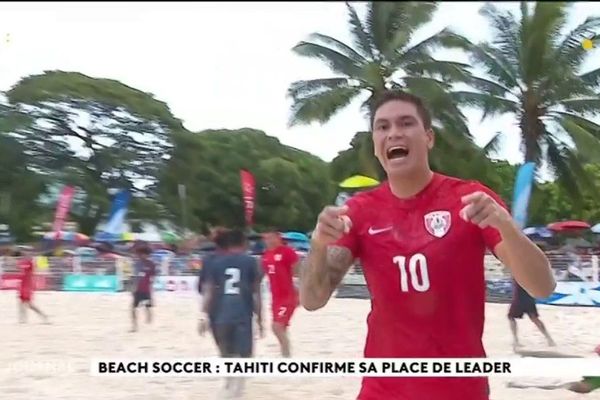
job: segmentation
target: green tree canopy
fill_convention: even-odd
[[[182,133],[175,135],[175,146],[173,156],[168,162],[161,177],[160,190],[162,202],[177,222],[181,221],[182,206],[178,194],[178,184],[186,184],[188,229],[204,231],[210,226],[221,225],[242,227],[245,223],[240,178],[240,169],[247,169],[254,175],[256,182],[256,206],[255,215],[256,229],[272,226],[285,230],[292,229],[310,230],[322,207],[333,200],[334,193],[327,163],[308,153],[282,145],[276,138],[267,136],[264,132],[249,129],[234,130],[210,130],[197,133]]]
[[[37,202],[45,187],[43,177],[27,168],[27,159],[23,146],[13,138],[0,134],[0,223],[9,225],[12,233],[18,240],[28,240],[31,236],[31,227],[37,223],[43,210]]]
[[[50,71],[42,74],[26,77],[16,84],[7,94],[11,107],[11,119],[20,121],[17,127],[11,126],[9,130],[26,149],[29,166],[65,183],[77,185],[84,195],[81,211],[74,214],[84,232],[91,233],[108,208],[109,202],[107,188],[129,188],[137,196],[153,197],[156,178],[163,163],[169,156],[172,148],[171,137],[172,133],[183,129],[181,121],[174,117],[166,104],[155,99],[152,95],[130,87],[114,80],[94,78],[75,72]]]

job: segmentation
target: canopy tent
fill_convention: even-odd
[[[43,234],[43,239],[48,240],[57,240],[71,242],[85,242],[90,240],[89,236],[81,233],[76,232],[64,231],[60,231],[58,232],[47,232]]]
[[[287,232],[282,235],[283,239],[288,240],[286,241],[303,242],[308,242],[310,241],[309,237],[305,234],[300,232],[290,231],[291,232]]]
[[[375,179],[365,176],[360,175],[356,175],[346,179],[339,184],[339,187],[347,189],[353,189],[366,188],[370,187],[377,186],[380,182]]]
[[[594,233],[600,233],[600,223],[597,224],[593,226],[592,225],[591,231]]]
[[[128,232],[118,234],[114,234],[106,232],[99,232],[93,239],[100,242],[128,242],[136,240],[136,236],[134,233]]]
[[[553,231],[560,232],[564,231],[577,230],[584,230],[592,228],[587,222],[581,221],[577,221],[571,220],[573,221],[565,221],[555,222],[548,225],[547,228]]]
[[[545,227],[528,227],[523,229],[523,233],[528,236],[535,236],[543,238],[550,238],[553,236],[553,232],[547,228]]]

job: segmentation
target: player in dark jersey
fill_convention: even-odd
[[[513,349],[516,351],[520,346],[517,331],[517,324],[516,319],[521,319],[525,313],[530,319],[547,339],[549,346],[556,346],[554,341],[548,332],[544,324],[539,317],[535,299],[513,279],[513,296],[508,316],[513,337]]]
[[[311,248],[301,272],[300,301],[305,308],[312,311],[323,307],[356,259],[360,260],[372,300],[367,322],[368,331],[364,351],[365,358],[479,358],[487,356],[482,341],[485,316],[485,291],[484,258],[487,250],[492,251],[511,271],[517,281],[535,297],[548,297],[556,285],[548,260],[543,252],[522,233],[499,196],[481,183],[443,175],[432,171],[429,164],[429,152],[433,149],[435,138],[432,116],[420,98],[406,92],[388,91],[376,97],[372,105],[372,137],[375,154],[386,173],[387,180],[374,189],[356,194],[342,207],[326,207],[319,216],[311,240]],[[358,396],[360,400],[400,399],[489,400],[489,386],[486,377],[365,377]]]
[[[138,328],[136,310],[142,303],[145,303],[146,311],[146,321],[148,324],[152,322],[152,313],[151,308],[153,307],[152,296],[152,289],[153,279],[156,274],[156,267],[154,263],[150,258],[151,250],[147,244],[142,244],[137,246],[136,250],[137,258],[135,262],[134,271],[133,294],[133,301],[131,313],[132,323],[132,327],[131,332],[135,332]]]
[[[215,241],[217,246],[225,251],[214,255],[206,260],[203,286],[202,291],[204,297],[203,310],[207,318],[200,321],[200,333],[203,334],[207,329],[206,320],[210,321],[210,327],[222,357],[235,357],[248,358],[253,356],[253,314],[256,314],[260,335],[264,335],[262,320],[260,286],[262,275],[255,258],[247,254],[247,244],[245,234],[238,230],[220,232]],[[244,379],[227,379],[225,389],[230,394],[237,396],[242,394]]]

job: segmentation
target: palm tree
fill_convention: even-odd
[[[328,65],[336,76],[320,79],[304,80],[293,82],[287,92],[293,101],[290,126],[314,122],[326,123],[332,116],[358,98],[367,97],[362,106],[370,120],[373,103],[384,90],[394,88],[411,92],[423,98],[433,110],[434,126],[439,134],[438,141],[447,148],[452,149],[459,147],[477,152],[478,148],[472,142],[465,118],[450,94],[452,82],[469,82],[471,78],[466,65],[458,62],[436,60],[430,53],[434,48],[464,46],[465,39],[449,30],[445,29],[418,43],[412,45],[411,40],[416,32],[431,20],[437,8],[437,2],[369,2],[366,6],[366,19],[362,22],[353,6],[346,2],[352,41],[351,46],[325,34],[313,33],[309,40],[298,43],[292,50],[299,55],[319,59]],[[382,171],[368,146],[362,146],[367,153],[360,157],[365,171],[373,176],[373,171]],[[448,157],[447,153],[438,151],[440,157]]]
[[[526,2],[521,2],[520,19],[508,11],[499,10],[491,4],[486,4],[480,11],[490,22],[494,39],[490,42],[467,46],[474,64],[484,67],[488,77],[484,79],[474,79],[470,84],[479,90],[475,92],[457,92],[452,95],[459,101],[479,107],[484,110],[484,118],[507,113],[514,114],[520,130],[520,137],[526,162],[532,161],[539,164],[544,159],[565,188],[578,197],[583,185],[594,186],[583,168],[583,163],[600,159],[600,126],[589,119],[600,112],[600,98],[597,93],[600,82],[600,69],[582,73],[582,65],[591,52],[584,49],[582,45],[583,40],[594,36],[600,26],[600,17],[590,17],[570,32],[564,32],[570,4],[566,2],[537,2],[532,11]]]

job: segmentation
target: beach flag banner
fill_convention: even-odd
[[[244,206],[245,221],[248,226],[253,226],[255,203],[255,179],[252,173],[246,170],[241,170],[240,175],[242,190],[242,194]]]
[[[529,162],[522,165],[518,170],[515,182],[513,197],[512,213],[513,217],[520,229],[524,229],[527,222],[527,212],[533,183],[535,168],[535,163]]]

